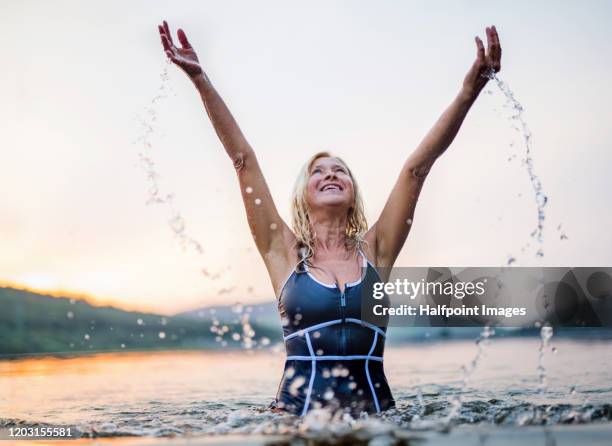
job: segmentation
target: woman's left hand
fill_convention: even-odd
[[[498,72],[501,67],[501,55],[502,51],[499,40],[496,28],[494,26],[486,28],[487,42],[487,48],[486,52],[482,41],[477,35],[475,38],[477,49],[477,57],[475,61],[466,76],[463,83],[463,88],[465,93],[473,97],[477,96],[488,81],[490,72]]]

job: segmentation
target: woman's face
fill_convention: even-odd
[[[316,209],[330,206],[334,206],[348,209],[354,205],[354,191],[353,182],[346,167],[338,159],[331,157],[322,157],[315,160],[310,169],[310,175],[307,186],[307,201],[310,209]]]

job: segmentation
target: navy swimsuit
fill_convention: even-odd
[[[276,397],[271,406],[299,415],[304,415],[313,408],[328,407],[345,410],[353,415],[357,415],[361,412],[378,413],[395,405],[383,369],[383,357],[386,327],[379,327],[361,320],[361,292],[371,292],[373,283],[381,281],[375,269],[362,252],[363,261],[362,277],[358,281],[346,284],[343,293],[337,285],[326,284],[316,279],[308,270],[306,262],[302,261],[288,278],[281,290],[278,306],[283,325],[284,339],[287,356],[283,376]]]

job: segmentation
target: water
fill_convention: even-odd
[[[275,393],[283,371],[284,356],[273,351],[117,353],[75,357],[66,359],[48,357],[0,361],[0,426],[69,425],[90,436],[156,436],[216,434],[289,434],[311,438],[334,432],[338,435],[354,435],[357,430],[370,438],[387,435],[390,431],[421,432],[444,430],[451,413],[454,429],[473,424],[513,428],[528,425],[548,425],[590,423],[612,420],[612,369],[612,348],[609,342],[590,342],[558,341],[561,353],[547,357],[548,385],[545,394],[540,391],[537,370],[539,355],[537,339],[495,340],[495,347],[478,356],[479,366],[473,368],[468,382],[457,372],[461,364],[468,362],[479,349],[474,343],[461,341],[388,348],[385,357],[386,373],[397,402],[397,408],[361,421],[334,416],[324,411],[314,412],[303,419],[265,410]],[[452,404],[452,398],[460,398],[461,405]]]
[[[538,351],[539,352],[538,359],[539,388],[540,395],[546,391],[547,386],[546,373],[546,369],[544,363],[544,357],[550,341],[553,335],[553,329],[550,325],[546,324],[540,328],[540,336],[541,340],[540,345]]]
[[[460,412],[462,407],[463,401],[462,395],[465,393],[471,377],[474,373],[479,364],[484,353],[484,347],[489,345],[490,337],[493,336],[494,332],[489,326],[485,326],[476,341],[477,352],[467,367],[464,365],[460,367],[463,373],[462,384],[458,394],[449,398],[451,408],[446,419],[446,428],[450,427]]]
[[[202,244],[187,232],[185,219],[174,204],[175,195],[171,193],[162,193],[159,182],[161,178],[153,158],[154,137],[156,133],[155,126],[158,116],[156,108],[158,102],[168,97],[168,94],[175,94],[171,88],[169,83],[168,66],[172,63],[169,61],[160,74],[161,84],[156,95],[145,109],[144,116],[138,117],[141,127],[141,136],[133,143],[142,146],[138,155],[140,165],[146,175],[148,186],[146,203],[164,205],[168,208],[170,217],[168,223],[173,233],[184,249],[191,248],[201,255],[204,251]]]
[[[490,71],[488,76],[497,86],[506,99],[505,108],[510,110],[509,120],[513,129],[521,134],[523,146],[525,151],[523,161],[527,173],[533,190],[537,213],[537,220],[535,229],[530,233],[531,237],[535,239],[537,243],[535,254],[536,258],[542,258],[544,254],[543,246],[544,242],[544,225],[546,217],[545,208],[548,203],[548,197],[544,192],[541,181],[535,170],[533,158],[532,133],[527,124],[524,118],[524,109],[521,103],[516,99],[515,95],[506,82],[500,79],[494,71]],[[560,240],[568,240],[567,236],[559,224],[557,228]],[[516,258],[510,254],[506,263],[509,266],[516,262]],[[527,243],[521,248],[521,252],[525,252],[527,248],[531,247],[531,243]],[[507,161],[511,161],[516,158],[516,154],[512,154]],[[513,147],[514,143],[509,144]]]

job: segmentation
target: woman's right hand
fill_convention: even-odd
[[[188,41],[187,37],[182,29],[178,29],[177,33],[181,48],[177,48],[174,44],[172,38],[167,22],[163,20],[163,25],[158,25],[158,27],[163,47],[166,54],[172,62],[178,66],[193,80],[203,73],[196,53]]]

